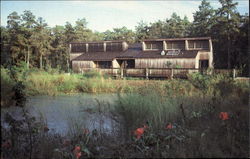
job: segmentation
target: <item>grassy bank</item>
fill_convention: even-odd
[[[199,94],[208,95],[224,94],[226,96],[229,89],[233,89],[231,86],[249,89],[249,82],[245,81],[240,82],[234,81],[229,77],[221,75],[208,76],[204,76],[200,74],[194,74],[190,75],[188,80],[182,80],[178,79],[172,80],[147,80],[130,78],[126,79],[115,79],[97,72],[90,72],[82,74],[69,74],[63,73],[55,69],[50,69],[45,71],[34,68],[30,69],[24,69],[26,68],[21,66],[19,67],[14,67],[9,70],[1,67],[1,90],[2,94],[1,99],[1,106],[7,106],[13,104],[13,100],[15,97],[14,86],[17,85],[18,81],[23,85],[23,94],[28,96],[39,95],[49,95],[51,96],[63,94],[86,93],[130,93],[134,92],[147,93],[148,91],[155,90],[162,95],[172,96],[187,95],[191,96]]]

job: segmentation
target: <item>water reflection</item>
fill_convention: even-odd
[[[112,119],[108,109],[112,109],[112,106],[117,98],[117,94],[100,94],[96,95],[90,94],[81,94],[83,95],[63,96],[58,96],[54,97],[46,96],[40,96],[30,97],[26,104],[26,108],[37,120],[42,121],[48,126],[50,130],[63,135],[76,134],[74,133],[81,132],[84,128],[88,128],[91,131],[95,129],[100,130],[104,132],[110,133],[115,131],[116,126],[118,123]],[[16,107],[2,109],[1,114],[3,118],[3,113],[10,112],[14,117],[21,118],[21,109]]]

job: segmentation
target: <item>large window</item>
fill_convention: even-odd
[[[122,43],[120,42],[110,42],[106,43],[106,51],[122,51]]]
[[[89,43],[88,46],[88,52],[103,52],[104,51],[104,47],[103,43]]]
[[[200,41],[196,40],[190,40],[192,41],[188,41],[188,45],[189,49],[200,49],[209,50],[209,41],[207,40],[198,40]]]
[[[177,49],[184,50],[185,48],[185,41],[168,41],[166,42],[167,44],[167,49]]]
[[[111,68],[112,66],[112,61],[96,61],[98,62],[94,62],[96,63],[96,67],[99,68]]]
[[[163,42],[161,41],[157,42],[145,42],[146,48],[146,50],[162,50],[163,48]]]
[[[71,44],[71,52],[74,53],[86,52],[86,44],[84,43],[78,43],[76,44]]]

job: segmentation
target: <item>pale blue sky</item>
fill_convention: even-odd
[[[88,23],[87,27],[93,30],[102,32],[113,28],[125,26],[130,29],[134,30],[138,22],[142,20],[148,23],[157,21],[158,20],[164,20],[170,17],[173,12],[175,12],[183,18],[185,14],[191,22],[193,19],[193,13],[198,10],[198,6],[199,6],[201,2],[200,0],[190,1],[184,0],[180,1],[176,0],[156,1],[77,1],[66,1],[1,1],[1,25],[6,26],[7,21],[7,17],[11,12],[16,11],[19,15],[23,13],[24,10],[30,10],[36,17],[43,17],[48,24],[48,25],[52,27],[56,25],[64,25],[68,20],[73,26],[78,18],[86,18]],[[248,0],[238,0],[237,2],[239,3],[237,9],[242,14],[249,13],[249,4]],[[215,8],[220,7],[219,1],[214,0],[210,1],[211,5]]]

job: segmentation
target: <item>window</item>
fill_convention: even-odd
[[[194,48],[194,41],[188,41],[188,48]]]
[[[188,47],[191,49],[199,49],[208,50],[209,48],[209,41],[207,40],[198,40],[200,41],[196,40],[191,40],[193,41],[188,41]]]
[[[106,51],[122,51],[122,43],[120,42],[108,42],[110,43],[106,43]]]
[[[71,44],[71,52],[78,53],[82,52],[86,52],[86,44],[84,43],[81,44],[81,43],[77,44]]]
[[[89,43],[88,46],[89,44],[88,48],[88,52],[103,52],[104,50],[104,48],[103,43]]]
[[[185,46],[185,41],[167,41],[167,49],[177,49],[184,50]]]
[[[157,42],[145,42],[146,48],[146,50],[162,50],[163,46],[163,42],[161,41]]]
[[[96,62],[97,68],[111,68],[112,66],[112,61],[98,61]]]
[[[196,44],[195,48],[202,48],[202,42],[200,41],[198,41],[194,44]]]

